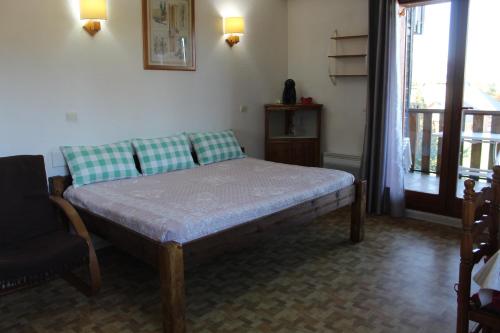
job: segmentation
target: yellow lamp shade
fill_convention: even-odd
[[[224,19],[224,34],[229,35],[243,35],[245,32],[245,28],[244,19],[241,17],[229,17]]]
[[[91,19],[100,20],[107,20],[107,0],[80,0],[80,19],[93,20]]]

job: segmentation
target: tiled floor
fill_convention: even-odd
[[[456,297],[453,287],[457,279],[459,234],[457,229],[407,219],[397,220],[386,217],[372,217],[368,219],[365,242],[354,245],[348,241],[348,212],[344,210],[318,220],[311,225],[294,228],[241,253],[225,255],[211,263],[186,272],[189,328],[193,332],[396,332],[454,332]],[[0,332],[118,332],[122,333],[161,332],[159,285],[157,274],[148,267],[128,256],[114,250],[106,250],[100,254],[103,273],[103,288],[100,294],[93,298],[84,297],[63,281],[59,279],[38,287],[0,298]]]

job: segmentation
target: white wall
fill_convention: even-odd
[[[337,85],[332,85],[329,76],[329,56],[331,45],[330,38],[336,29],[343,35],[368,34],[368,0],[288,0],[288,69],[289,77],[297,81],[298,96],[314,97],[316,101],[325,105],[323,151],[330,153],[360,156],[362,152],[364,133],[367,83],[366,78],[345,78],[337,79]]]
[[[143,71],[142,56],[141,0],[109,0],[109,19],[104,25],[102,31],[92,38],[82,30],[78,15],[78,0],[2,0],[0,4],[0,156],[19,154],[45,154],[48,175],[62,174],[65,168],[52,168],[50,153],[62,145],[101,144],[136,137],[158,137],[185,131],[200,131],[233,128],[252,156],[263,157],[263,104],[274,101],[280,97],[283,82],[287,75],[287,0],[196,0],[197,72]],[[222,34],[221,15],[240,15],[246,18],[247,32],[240,44],[231,49],[225,44]],[[65,121],[66,112],[77,112],[79,120],[75,123]],[[248,105],[248,113],[239,113],[239,105]]]

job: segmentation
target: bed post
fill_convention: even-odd
[[[71,180],[66,176],[53,176],[55,177],[50,177],[48,181],[49,183],[49,193],[54,196],[59,197],[63,197],[63,194],[67,187],[69,187]]]
[[[185,318],[185,296],[184,273],[183,249],[181,244],[173,242],[169,242],[160,246],[159,265],[160,274],[161,292],[162,306],[163,328],[164,333],[185,333],[186,329]]]
[[[357,180],[355,183],[355,200],[351,206],[351,241],[355,243],[361,242],[364,238],[364,226],[366,214],[366,192],[367,184],[366,180]]]

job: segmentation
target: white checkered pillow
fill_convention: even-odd
[[[179,170],[195,168],[196,164],[194,162],[191,152],[189,140],[185,134],[178,135],[164,138],[150,139],[136,139],[132,141],[133,146],[137,154],[141,167],[142,173],[145,175],[151,175]]]
[[[100,182],[135,177],[139,175],[134,160],[132,147],[130,141],[126,141],[117,143],[100,146],[91,146],[61,147],[61,150],[64,155],[73,179],[73,186],[76,188],[85,185]]]
[[[192,143],[200,165],[206,165],[227,160],[243,158],[247,156],[243,152],[239,143],[231,129],[226,131],[218,132],[196,133],[190,134],[190,139]]]

